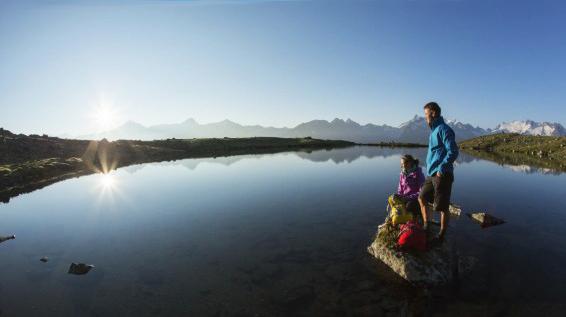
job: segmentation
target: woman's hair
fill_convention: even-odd
[[[412,155],[406,154],[401,157],[401,158],[403,161],[410,162],[413,166],[418,167],[419,165],[419,160],[414,158]]]

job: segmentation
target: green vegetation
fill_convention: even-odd
[[[484,159],[492,160],[501,164],[518,165],[526,165],[549,169],[561,172],[566,172],[566,137],[539,136],[535,136],[515,134],[492,134],[464,141],[459,144],[461,150],[478,157]]]
[[[217,138],[187,139],[173,139],[150,141],[125,141],[131,144],[150,146],[157,148],[163,148],[181,151],[187,153],[191,153],[191,157],[203,155],[204,156],[215,156],[241,154],[249,154],[278,151],[307,149],[332,148],[346,147],[356,145],[352,142],[335,140],[322,140],[310,138],[286,138],[264,137],[254,137],[250,138]]]
[[[397,243],[399,235],[400,230],[399,230],[398,226],[393,225],[389,217],[388,217],[385,222],[380,229],[377,234],[377,238],[382,244],[391,249],[394,248]]]

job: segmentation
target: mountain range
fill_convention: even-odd
[[[417,143],[426,144],[430,130],[423,117],[415,115],[412,119],[396,127],[385,125],[366,124],[362,125],[350,119],[345,120],[337,118],[331,121],[323,120],[314,120],[300,124],[292,128],[282,127],[284,128],[265,127],[258,125],[243,125],[227,120],[213,123],[201,124],[191,118],[180,123],[155,125],[147,127],[131,120],[112,130],[96,134],[80,136],[79,139],[99,139],[106,138],[110,140],[123,139],[148,140],[174,138],[184,139],[193,138],[251,137],[257,136],[274,137],[310,137],[320,139],[336,139],[364,143],[391,142]],[[497,125],[495,129],[484,129],[454,120],[445,120],[453,128],[457,141],[460,141],[491,133],[515,133],[537,135],[566,136],[566,131],[560,123],[536,122],[530,120],[506,122]]]
[[[517,133],[527,135],[533,135],[556,136],[566,136],[566,129],[562,125],[558,123],[544,122],[537,122],[530,120],[525,120],[523,121],[517,121],[505,122],[498,125],[493,131],[493,133]]]

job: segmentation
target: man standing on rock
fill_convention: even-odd
[[[445,123],[441,114],[441,107],[435,102],[429,102],[424,107],[425,119],[431,130],[426,161],[427,167],[427,177],[421,189],[418,200],[420,205],[423,221],[423,227],[428,230],[428,221],[432,218],[432,214],[428,214],[426,208],[427,203],[433,203],[433,210],[441,213],[441,227],[437,237],[438,241],[443,241],[449,220],[449,208],[452,185],[454,180],[453,169],[453,164],[457,157],[459,152],[455,139],[454,131]]]

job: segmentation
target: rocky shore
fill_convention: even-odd
[[[248,138],[172,139],[150,141],[120,140],[110,142],[104,139],[100,141],[63,139],[49,136],[14,134],[9,131],[0,129],[0,201],[7,202],[12,197],[38,189],[65,179],[95,173],[106,173],[117,168],[134,164],[192,158],[214,157],[247,154],[274,153],[288,151],[306,151],[354,146],[354,143],[345,141],[323,140],[308,138],[282,138],[260,137]]]
[[[531,166],[539,168],[552,170],[561,173],[566,172],[566,137],[562,136],[539,136],[505,133],[482,136],[459,143],[461,150],[479,158],[494,161],[502,165],[521,166]]]

